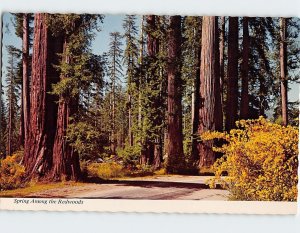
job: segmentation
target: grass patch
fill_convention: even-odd
[[[71,187],[80,186],[84,184],[85,183],[73,182],[60,182],[58,183],[46,183],[30,184],[28,187],[15,189],[13,190],[0,191],[0,197],[24,197],[29,196],[35,193],[44,191],[52,189],[60,188]]]

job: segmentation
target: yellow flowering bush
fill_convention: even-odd
[[[87,166],[87,172],[89,176],[93,177],[97,177],[102,179],[106,179],[122,177],[124,175],[123,166],[115,162],[107,162],[105,163],[92,163]]]
[[[23,184],[23,179],[25,174],[25,170],[24,166],[20,165],[20,153],[17,153],[11,156],[8,156],[4,159],[0,161],[0,190],[4,190],[17,188],[22,186]]]
[[[285,127],[277,124],[272,123],[262,117],[256,120],[242,120],[237,122],[237,129],[230,130],[230,133],[208,132],[202,135],[202,140],[222,139],[226,141],[221,148],[214,148],[215,151],[224,153],[224,156],[216,161],[213,167],[215,174],[215,178],[211,180],[211,186],[215,186],[216,183],[220,183],[224,187],[229,190],[231,194],[230,198],[234,200],[265,201],[297,201],[297,188],[298,178],[297,174],[298,164],[298,128],[290,126]]]

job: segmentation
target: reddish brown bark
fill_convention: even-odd
[[[34,37],[33,46],[32,69],[31,88],[30,103],[30,122],[28,126],[28,137],[26,138],[24,154],[24,163],[28,179],[37,176],[43,176],[49,172],[52,164],[52,152],[53,144],[56,128],[57,106],[56,102],[57,100],[53,95],[49,94],[52,88],[52,84],[56,83],[59,79],[58,73],[52,64],[57,64],[58,58],[56,54],[62,52],[62,44],[58,38],[53,39],[49,32],[48,34],[47,22],[47,14],[35,14],[34,25]]]
[[[224,82],[225,76],[224,63],[224,59],[225,41],[225,18],[223,15],[221,18],[220,16],[221,22],[220,32],[219,51],[219,66],[220,72],[219,70],[220,76],[220,87],[221,103],[222,113],[221,111],[222,117],[222,126],[224,123]]]
[[[221,99],[221,92],[222,92],[220,84],[221,84],[220,71],[220,63],[219,56],[220,58],[219,38],[219,37],[218,17],[215,17],[215,65],[214,71],[215,75],[214,77],[215,83],[215,112],[214,116],[215,120],[215,130],[220,131],[224,130],[223,129],[223,115]]]
[[[154,141],[152,140],[146,139],[144,143],[141,155],[141,162],[144,164],[148,164],[154,166],[152,167],[156,167],[161,164],[162,158],[162,141],[159,135],[154,139]],[[148,56],[151,62],[153,62],[157,59],[157,55],[159,51],[159,39],[155,35],[157,16],[153,15],[148,15],[146,16],[147,32],[147,50]],[[153,101],[152,106],[155,109],[161,107],[161,103],[159,98],[155,98]],[[150,76],[151,79],[155,79],[157,74],[155,73],[155,69],[152,69]],[[157,119],[154,123],[154,125],[161,125],[161,123],[159,119],[159,117],[157,117]]]
[[[66,135],[68,126],[70,123],[70,117],[74,116],[77,111],[78,107],[78,99],[70,96],[68,93],[60,94],[59,101],[57,117],[57,128],[55,136],[54,144],[53,149],[53,165],[51,177],[52,180],[76,180],[80,179],[80,171],[79,156],[77,152],[68,143]],[[64,57],[66,64],[70,64],[70,59],[68,55],[66,55],[67,46],[67,42],[65,39],[64,44]],[[65,77],[61,75],[60,79],[63,80]]]
[[[241,69],[242,75],[242,84],[241,101],[240,118],[243,119],[248,119],[249,117],[249,77],[248,79],[249,71],[249,61],[250,43],[248,23],[249,20],[248,17],[244,17],[243,20],[243,42],[242,61],[242,65]]]
[[[202,43],[201,56],[200,79],[200,97],[199,120],[198,132],[200,136],[203,132],[215,130],[215,94],[216,74],[215,70],[216,66],[216,59],[220,59],[215,57],[216,53],[216,40],[215,36],[216,30],[216,21],[215,17],[203,17],[202,30]],[[206,167],[210,166],[214,163],[215,159],[215,154],[212,149],[213,141],[202,141],[198,143],[199,159],[200,157],[199,167]]]
[[[28,134],[29,122],[30,116],[29,118],[30,111],[29,113],[30,102],[29,87],[30,89],[29,76],[29,23],[29,18],[28,14],[23,14],[23,26],[22,47],[22,67],[23,71],[22,82],[22,87],[21,106],[20,127],[20,145],[24,145],[25,142]]]
[[[287,53],[286,34],[287,28],[286,23],[286,19],[284,18],[280,18],[280,67],[281,95],[282,115],[283,125],[287,126],[288,124],[288,90],[287,71]]]
[[[182,39],[181,32],[181,16],[170,16],[170,27],[168,43],[168,120],[167,118],[168,126],[168,139],[167,152],[168,158],[166,167],[168,172],[174,173],[178,173],[184,165],[183,140],[182,127],[182,106],[181,102],[182,96],[181,64],[181,43]]]
[[[227,131],[235,127],[235,123],[238,118],[237,111],[238,113],[238,52],[239,54],[238,45],[238,17],[229,17],[229,23],[228,46],[228,53],[227,86],[227,90],[226,113],[226,118],[225,127]]]

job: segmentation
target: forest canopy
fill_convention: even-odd
[[[2,159],[21,151],[22,177],[27,180],[34,178],[56,181],[84,179],[87,164],[107,161],[121,171],[120,166],[134,170],[140,168],[154,170],[165,169],[167,173],[196,174],[212,166],[223,154],[212,149],[227,143],[220,139],[202,140],[201,135],[211,131],[228,132],[236,128],[236,121],[264,118],[283,127],[298,127],[299,115],[298,101],[290,98],[290,90],[298,85],[300,68],[299,18],[244,17],[137,15],[111,16],[90,14],[58,14],[36,13],[10,14],[6,13],[4,17],[9,29],[3,36],[13,33],[23,42],[5,45],[2,49],[6,53],[0,88],[0,155]],[[110,26],[106,18],[119,18],[119,31],[107,31]],[[93,164],[92,170],[102,166]]]

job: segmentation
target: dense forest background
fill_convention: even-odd
[[[21,162],[25,168],[27,178],[37,177],[54,180],[83,178],[79,162],[88,161],[98,162],[113,160],[133,169],[137,166],[145,166],[155,170],[164,167],[168,173],[196,173],[212,165],[221,154],[213,151],[213,146],[225,143],[220,140],[203,141],[200,136],[207,131],[229,131],[236,127],[235,122],[241,119],[256,119],[262,116],[277,124],[298,126],[299,114],[298,101],[289,101],[289,89],[299,82],[300,60],[299,32],[300,28],[299,18],[169,16],[146,15],[142,16],[126,15],[121,22],[123,30],[110,32],[109,42],[101,41],[101,30],[110,25],[103,25],[106,15],[46,14],[12,14],[13,30],[7,27],[4,38],[10,33],[15,33],[22,41],[22,46],[8,45],[1,49],[7,51],[7,66],[2,67],[6,76],[1,78],[0,101],[0,156],[4,158],[18,151],[24,151]],[[95,38],[106,47],[106,51],[100,54],[93,45]]]

